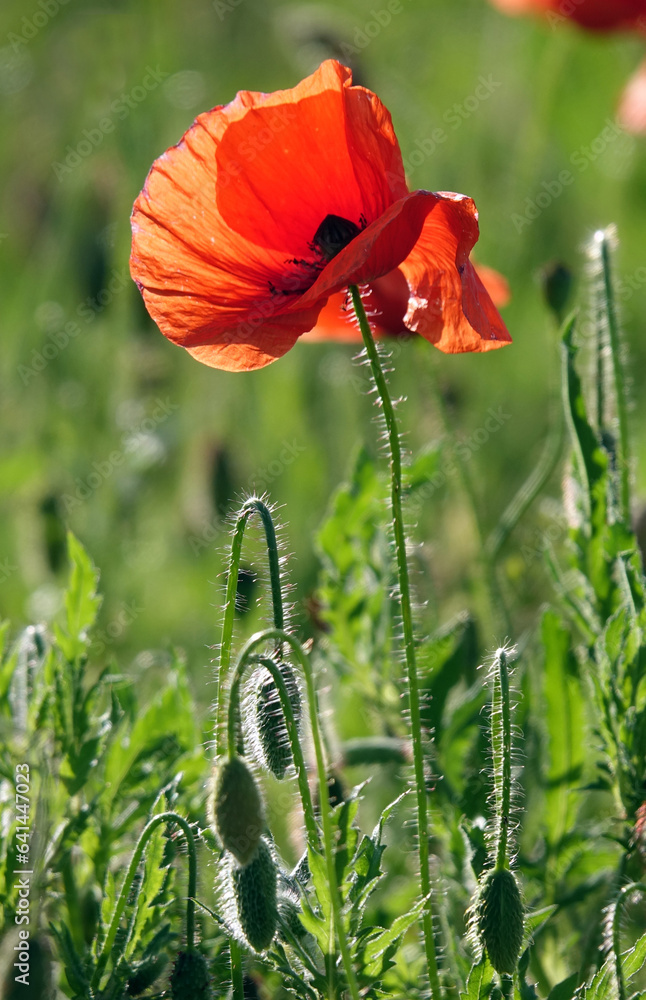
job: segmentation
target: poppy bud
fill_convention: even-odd
[[[488,955],[490,963],[499,974],[512,975],[516,967],[522,943],[524,927],[523,906],[516,878],[508,869],[488,871],[481,885],[476,912],[478,933]]]
[[[170,995],[173,1000],[210,1000],[212,995],[208,965],[206,958],[197,950],[179,951],[170,979]]]
[[[241,931],[249,945],[256,952],[264,951],[270,946],[277,928],[278,913],[277,898],[277,870],[269,846],[265,840],[261,839],[256,853],[252,861],[243,867],[233,866],[231,874],[237,915]]]
[[[283,778],[287,769],[293,762],[291,747],[278,689],[270,672],[263,668],[257,672],[253,704],[252,723],[261,761],[279,780]],[[301,700],[298,682],[290,665],[284,661],[279,666],[287,691],[297,726],[300,722],[301,712]]]
[[[571,271],[564,264],[553,262],[546,265],[541,272],[541,282],[545,300],[549,308],[555,315],[558,322],[562,322],[563,316],[571,295],[573,279]]]
[[[228,760],[216,769],[213,793],[213,815],[215,823],[215,831],[223,846],[230,851],[241,865],[249,864],[254,855],[259,843],[264,821],[264,813],[262,801],[258,787],[252,773],[241,758],[237,757]]]

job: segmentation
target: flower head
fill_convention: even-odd
[[[351,284],[373,284],[398,269],[405,285],[404,324],[447,352],[480,351],[505,345],[511,338],[468,257],[479,235],[475,203],[464,195],[407,190],[399,147],[388,112],[372,92],[352,84],[351,71],[331,59],[291,90],[267,94],[240,92],[232,103],[200,115],[183,139],[155,162],[133,209],[131,270],[150,314],[165,335],[207,365],[228,370],[247,370],[262,367],[288,352],[300,335],[314,328],[326,302]]]

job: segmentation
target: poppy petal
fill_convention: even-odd
[[[235,183],[218,184],[216,191],[218,209],[227,225],[250,241],[301,258],[311,257],[311,240],[326,215],[337,215],[356,224],[369,223],[379,218],[392,203],[407,194],[401,154],[388,111],[373,93],[351,85],[351,70],[329,59],[311,76],[292,89],[268,95],[244,92],[223,110],[229,122],[215,153],[218,177],[235,179]]]
[[[408,310],[404,321],[407,328],[419,333],[445,353],[455,353],[490,350],[511,342],[508,331],[469,259],[469,254],[479,235],[476,209],[472,199],[462,195],[443,193],[432,212],[428,215],[421,235],[412,252],[400,267],[408,283],[410,294]]]

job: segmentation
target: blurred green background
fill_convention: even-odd
[[[467,442],[469,473],[483,530],[488,531],[538,459],[546,437],[559,370],[555,328],[543,303],[537,272],[550,259],[567,262],[579,279],[585,267],[581,246],[597,227],[616,222],[620,241],[616,262],[633,380],[637,493],[644,493],[643,317],[646,313],[646,142],[617,132],[589,147],[613,119],[621,89],[642,56],[643,43],[625,36],[593,37],[567,26],[555,31],[530,19],[506,19],[482,0],[345,1],[320,4],[278,3],[261,0],[116,0],[102,4],[78,0],[4,0],[0,14],[0,261],[2,350],[0,357],[0,615],[19,623],[49,619],[58,612],[65,576],[64,526],[77,533],[101,569],[105,599],[94,652],[100,660],[116,656],[134,671],[162,662],[170,643],[186,650],[192,672],[201,672],[217,636],[228,513],[245,491],[266,489],[282,510],[298,626],[311,631],[311,598],[318,577],[315,532],[360,443],[379,448],[364,369],[353,365],[350,346],[298,344],[282,361],[256,373],[235,375],[206,369],[163,338],[148,318],[128,273],[130,208],[154,159],[180,138],[199,112],[232,99],[238,89],[269,90],[291,86],[329,55],[352,63],[357,81],[376,91],[392,113],[412,187],[471,194],[481,213],[477,258],[508,276],[513,300],[503,312],[515,345],[487,355],[445,357],[419,339],[397,349],[392,391],[409,399],[399,410],[407,446],[415,451],[445,434],[442,408],[455,442]],[[451,473],[420,510],[414,538],[421,542],[422,590],[441,620],[464,606],[484,616],[485,643],[492,628],[475,587],[479,546],[473,517],[458,475]],[[535,505],[506,547],[501,571],[516,631],[531,622],[545,589],[540,559],[531,555],[545,534],[561,535],[549,496]],[[498,430],[479,443],[490,407],[507,415]],[[518,223],[538,194],[545,206],[532,223]],[[558,194],[558,176],[566,168],[575,179]],[[254,609],[245,628],[256,626],[263,611]],[[560,497],[558,474],[547,493]]]

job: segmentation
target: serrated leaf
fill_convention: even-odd
[[[425,906],[425,900],[420,900],[409,912],[398,917],[393,920],[390,927],[379,932],[370,937],[362,950],[364,965],[364,970],[367,975],[374,978],[379,978],[384,972],[382,959],[390,948],[395,945],[398,941],[420,916]]]
[[[89,631],[95,622],[102,599],[97,593],[99,574],[85,549],[72,533],[68,531],[68,557],[71,564],[71,574],[65,597],[65,607],[66,615],[65,630],[56,627],[55,632],[59,645],[68,661],[73,663],[85,652],[89,642]]]
[[[484,1000],[489,997],[493,989],[495,972],[485,955],[478,963],[473,965],[469,974],[466,985],[466,990],[460,994],[461,1000]]]

